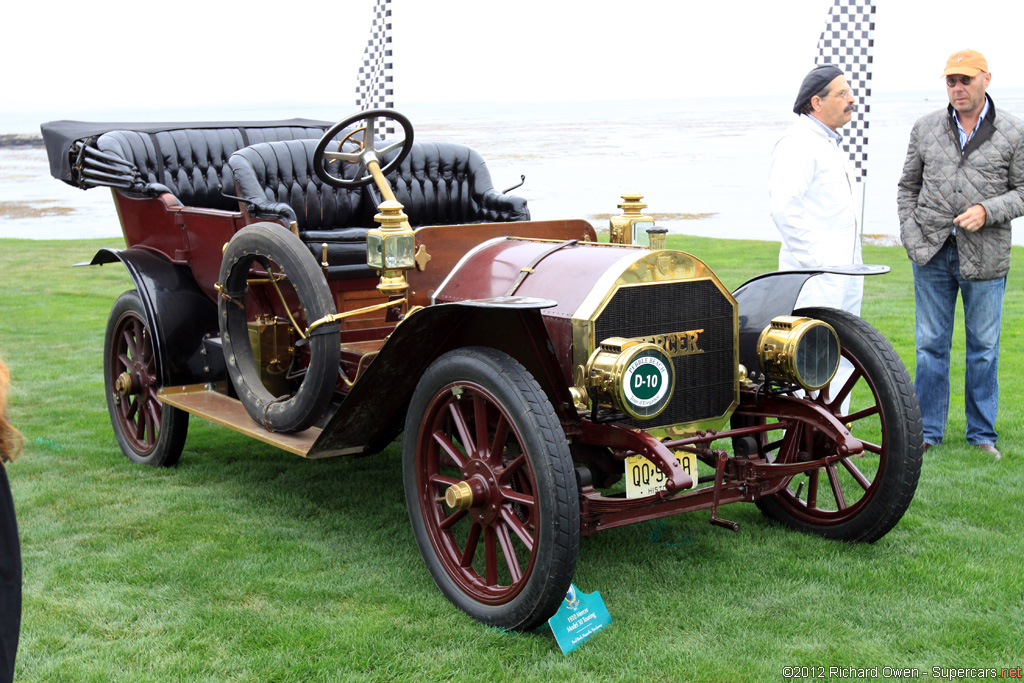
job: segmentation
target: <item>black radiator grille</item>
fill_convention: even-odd
[[[674,357],[676,381],[672,402],[662,414],[651,420],[625,420],[627,424],[647,428],[697,421],[721,416],[727,411],[735,398],[735,332],[732,302],[709,279],[682,282],[649,284],[620,288],[596,320],[595,329],[597,343],[610,337],[639,338],[703,329],[697,345],[704,353]]]

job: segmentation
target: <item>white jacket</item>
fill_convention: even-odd
[[[769,196],[771,215],[783,239],[778,262],[780,271],[862,263],[861,243],[854,189],[855,183],[848,156],[817,122],[802,114],[777,142],[772,152],[769,174]],[[797,306],[829,306],[860,315],[864,278],[827,274],[813,277],[805,284]]]

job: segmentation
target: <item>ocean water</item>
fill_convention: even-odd
[[[417,139],[454,141],[473,147],[486,158],[495,186],[501,191],[527,177],[524,185],[513,192],[527,198],[535,219],[584,218],[604,229],[625,192],[642,192],[650,214],[668,214],[657,222],[672,232],[733,239],[779,240],[768,211],[766,181],[769,156],[774,142],[794,118],[788,97],[539,104],[429,104],[398,107],[412,121]],[[44,149],[0,149],[0,238],[65,239],[121,236],[120,229],[108,189],[81,191],[50,177]],[[876,95],[871,98],[868,173],[862,184],[864,232],[872,242],[897,243],[896,189],[912,124],[919,116],[946,106],[941,89],[934,93]],[[221,110],[98,112],[93,120],[252,120],[300,117],[335,120],[352,113],[323,105],[286,108]],[[1024,90],[991,93],[1000,107],[1024,118]],[[0,117],[0,133],[38,130],[38,121]],[[1024,245],[1024,218],[1014,222],[1013,244]]]

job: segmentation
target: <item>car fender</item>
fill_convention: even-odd
[[[752,376],[758,373],[757,341],[761,333],[774,317],[782,315],[791,315],[795,308],[799,294],[807,280],[817,275],[826,273],[856,276],[866,276],[883,274],[890,271],[889,266],[864,264],[803,270],[782,271],[763,274],[749,280],[732,293],[738,304],[739,342],[739,361]]]
[[[546,392],[563,422],[576,416],[569,392],[540,313],[541,309],[555,306],[557,302],[531,297],[499,297],[438,304],[417,310],[400,323],[351,390],[309,451],[308,458],[375,453],[391,443],[402,429],[409,401],[421,376],[432,362],[450,350],[470,346],[491,347],[507,353],[526,367]]]
[[[101,265],[118,261],[125,266],[133,281],[143,303],[148,327],[152,332],[157,371],[161,386],[185,385],[225,380],[226,374],[222,355],[205,343],[206,338],[218,336],[217,311],[216,304],[201,290],[187,266],[174,264],[162,256],[147,250],[132,248],[128,249],[101,249],[87,265]]]

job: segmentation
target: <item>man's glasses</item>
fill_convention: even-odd
[[[951,75],[946,77],[946,85],[951,88],[956,86],[958,82],[964,86],[968,86],[971,84],[975,77],[963,75]]]
[[[840,99],[845,99],[849,97],[855,97],[855,91],[851,89],[846,89],[833,94]]]

